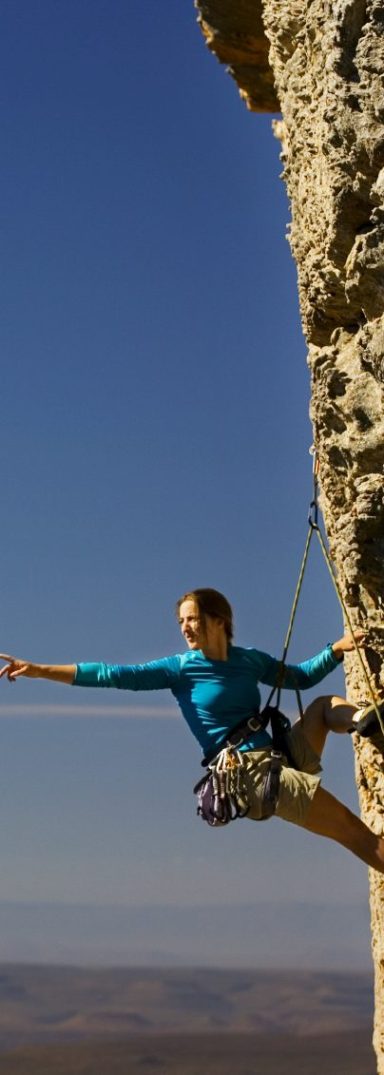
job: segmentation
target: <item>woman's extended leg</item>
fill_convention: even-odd
[[[321,756],[328,732],[332,731],[339,734],[344,734],[351,730],[353,716],[356,711],[356,707],[339,696],[323,696],[315,699],[306,709],[301,723],[302,730],[315,753]]]
[[[374,833],[354,814],[342,803],[327,791],[320,787],[316,791],[308,811],[303,827],[312,832],[335,840],[353,853],[369,866],[384,874],[384,839]]]

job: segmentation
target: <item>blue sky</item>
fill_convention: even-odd
[[[1,648],[38,661],[108,660],[134,663],[181,650],[173,609],[178,595],[193,586],[212,585],[225,592],[234,605],[237,642],[280,653],[305,538],[307,507],[311,494],[309,382],[299,318],[295,270],[285,236],[289,213],[270,117],[248,114],[233,83],[205,49],[192,3],[85,0],[3,0],[1,53],[3,170],[1,179],[2,255],[2,615]],[[44,683],[3,684],[0,705],[2,828],[0,902],[175,907],[223,905],[230,911],[258,899],[328,907],[331,931],[335,905],[364,906],[367,887],[365,869],[340,849],[274,821],[263,827],[240,822],[221,835],[207,833],[195,817],[191,788],[199,773],[199,752],[167,695],[133,697],[77,691]],[[291,651],[292,660],[305,658],[342,633],[340,614],[318,551],[314,549]],[[351,743],[338,741],[327,749],[325,785],[355,805]],[[194,916],[185,935],[185,959],[194,956]],[[227,962],[236,961],[236,941],[227,939]],[[343,691],[341,673],[333,675],[332,689]]]

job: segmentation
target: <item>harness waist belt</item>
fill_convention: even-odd
[[[234,726],[219,742],[214,748],[203,757],[201,764],[204,768],[209,765],[224,747],[231,746],[235,748],[241,744],[247,736],[248,732],[255,733],[261,730],[264,730],[270,718],[269,713],[265,719],[260,719],[261,715],[258,711],[250,717]]]

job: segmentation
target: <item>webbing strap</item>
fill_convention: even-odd
[[[205,767],[209,765],[223,748],[228,747],[238,748],[248,736],[256,733],[261,730],[264,730],[269,720],[269,716],[264,717],[263,713],[257,711],[250,717],[242,720],[235,725],[228,731],[225,734],[213,748],[205,754],[201,761],[201,765]]]

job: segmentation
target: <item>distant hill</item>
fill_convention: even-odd
[[[298,971],[266,972],[246,970],[118,968],[106,969],[11,965],[1,964],[0,969],[0,1052],[22,1046],[89,1041],[93,1039],[116,1040],[134,1036],[236,1034],[250,1035],[289,1036],[301,1039],[324,1035],[370,1035],[373,1005],[371,976],[366,974],[333,973]]]

